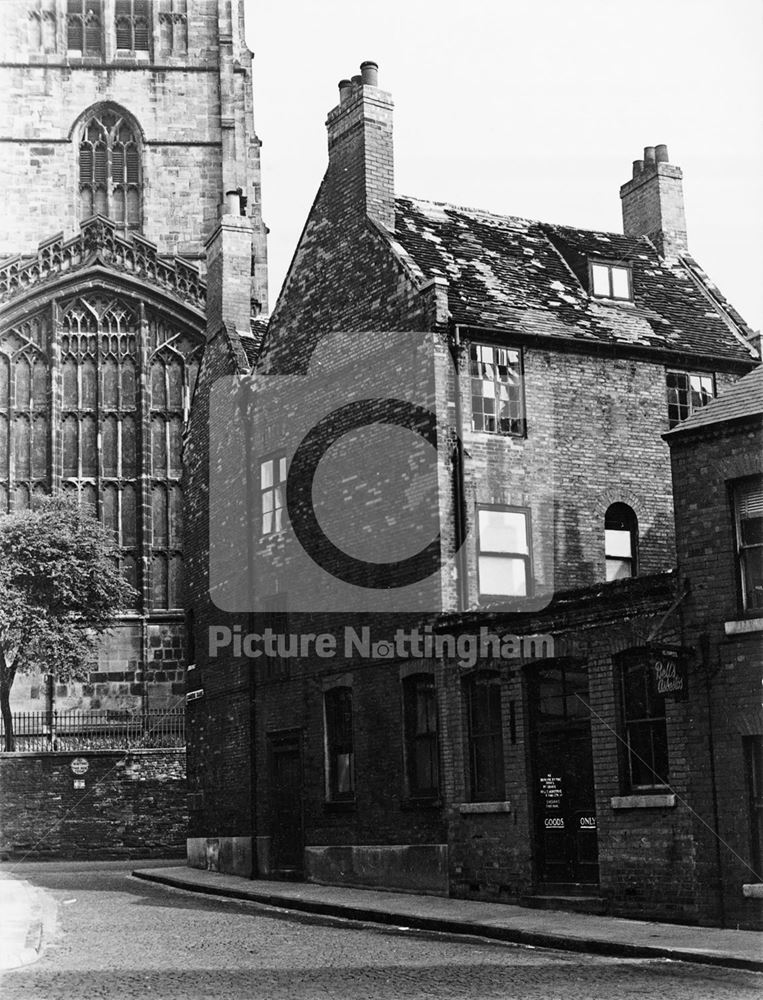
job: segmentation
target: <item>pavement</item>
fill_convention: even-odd
[[[301,883],[255,880],[181,866],[136,869],[134,877],[186,891],[253,902],[287,910],[382,924],[399,929],[414,929],[475,936],[532,946],[628,958],[661,958],[763,972],[763,937],[759,932],[692,926],[550,910],[539,910],[503,904],[412,894]]]
[[[40,957],[45,943],[55,927],[56,917],[55,905],[48,895],[26,881],[13,878],[5,873],[0,873],[0,970],[8,970],[34,962]]]

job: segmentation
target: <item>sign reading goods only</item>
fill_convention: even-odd
[[[86,758],[76,757],[71,761],[70,768],[74,775],[81,776],[87,773],[89,769],[89,763]]]
[[[679,647],[654,647],[650,654],[650,663],[655,682],[657,694],[672,696],[676,700],[684,700],[687,696],[688,691],[687,650]]]

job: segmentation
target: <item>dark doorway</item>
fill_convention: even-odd
[[[285,877],[300,877],[303,869],[303,785],[300,735],[292,733],[287,735],[274,734],[270,739],[271,834],[271,866],[274,875]]]
[[[535,822],[535,841],[539,881],[545,885],[598,884],[598,852],[587,672],[585,664],[574,661],[550,661],[533,667],[529,676],[531,739],[533,762],[533,791]]]

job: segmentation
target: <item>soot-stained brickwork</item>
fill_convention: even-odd
[[[763,735],[761,700],[763,614],[760,597],[760,570],[752,563],[749,576],[744,577],[740,543],[746,540],[740,527],[744,495],[761,496],[763,461],[763,368],[738,381],[726,394],[665,436],[671,448],[676,516],[679,579],[688,592],[681,608],[685,643],[697,651],[698,662],[692,698],[693,719],[690,778],[691,802],[697,812],[693,834],[697,844],[697,879],[704,909],[730,926],[762,926],[761,892],[760,758]],[[759,504],[750,509],[751,520],[760,516]]]
[[[189,706],[189,770],[194,802],[191,863],[219,867],[226,838],[229,871],[544,904],[565,905],[644,917],[723,923],[706,886],[716,842],[699,834],[705,804],[694,796],[708,772],[701,655],[683,627],[684,579],[676,576],[674,492],[666,433],[672,423],[726,392],[758,363],[748,328],[687,252],[680,170],[652,146],[622,193],[625,235],[586,231],[394,196],[391,97],[379,88],[375,64],[365,63],[359,76],[340,84],[340,102],[328,115],[329,163],[267,330],[241,338],[240,305],[224,281],[215,282],[224,328],[209,329],[189,438],[192,571],[197,698]],[[274,379],[310,374],[312,367],[351,385],[349,400],[380,397],[387,365],[403,400],[414,381],[438,419],[433,501],[443,566],[400,608],[384,591],[363,615],[351,601],[330,604],[347,560],[327,555],[319,584],[287,518],[275,529],[260,463],[283,452],[287,465],[322,404],[318,383],[278,393]],[[374,428],[365,449],[383,468],[359,454],[344,478],[353,506],[339,497],[321,525],[328,531],[368,524],[380,509],[390,532],[386,557],[420,501],[410,440],[388,440]],[[520,515],[524,543],[513,550],[528,587],[496,595],[483,582],[497,553],[481,541],[485,510]],[[260,634],[267,625],[284,636],[329,633],[337,651],[264,652],[262,637],[249,647],[210,642],[210,630]],[[234,375],[248,402],[240,411],[204,409],[202,388]],[[395,646],[395,630],[417,628],[451,643],[437,650]],[[393,646],[384,652],[343,647],[342,635],[365,626]],[[454,643],[479,637],[485,627],[493,645],[464,657]],[[502,425],[492,424],[484,399],[504,398]],[[397,510],[379,487],[398,478]],[[612,531],[628,534],[628,549],[613,553]],[[494,395],[481,388],[493,363]]]
[[[0,757],[0,853],[6,860],[22,858],[167,857],[179,855],[185,848],[187,816],[185,770],[185,750],[86,751],[82,753],[20,753]],[[88,767],[83,775],[83,760]]]

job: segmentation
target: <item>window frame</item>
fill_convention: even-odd
[[[285,451],[278,450],[267,454],[259,459],[258,467],[259,471],[258,486],[258,509],[260,536],[260,540],[273,538],[283,533],[285,527],[283,515],[287,508],[286,503],[286,483],[288,479],[288,463]],[[273,484],[268,487],[262,487],[262,474],[263,466],[268,462],[273,462]],[[272,526],[267,532],[264,527],[266,513],[273,515],[276,510],[281,511],[280,527],[276,528]],[[267,513],[264,508],[264,499],[267,494],[273,494],[274,504]],[[275,497],[280,487],[282,491],[280,507],[275,505]],[[285,469],[284,476],[280,479],[282,462]],[[276,482],[275,473],[277,468],[279,477]]]
[[[622,501],[617,501],[609,505],[605,513],[604,523],[605,571],[606,582],[613,582],[620,579],[632,579],[638,575],[638,517],[630,505]],[[630,538],[630,549],[631,553],[629,558],[609,554],[607,546],[607,531],[613,530],[628,531]],[[607,528],[608,516],[614,507],[624,508],[630,512],[630,516],[621,518],[626,524],[629,519],[631,522],[629,528]],[[622,563],[626,562],[630,564],[630,574],[626,577],[609,577],[608,568],[612,562]]]
[[[89,108],[81,122],[77,150],[77,188],[79,196],[78,216],[81,222],[97,214],[105,214],[120,233],[136,232],[141,234],[143,227],[143,202],[144,188],[143,147],[141,131],[131,114],[110,101]],[[89,216],[83,209],[83,194],[88,190],[91,204]],[[98,147],[103,147],[102,155],[105,174],[99,178]],[[94,122],[100,130],[100,137],[92,141],[88,135]],[[104,213],[98,203],[98,190],[103,190],[106,204]],[[131,217],[131,193],[137,198],[137,212]],[[116,218],[116,209],[121,195],[123,208],[121,221]],[[125,142],[118,137],[124,127],[131,137]],[[87,180],[84,175],[85,155],[89,157]],[[117,176],[117,168],[121,166],[121,176]],[[108,125],[109,116],[115,119]]]
[[[588,263],[589,291],[592,297],[620,302],[633,301],[633,285],[632,264],[620,261],[589,258]],[[608,268],[608,278],[609,294],[605,295],[594,291],[594,267]],[[628,291],[627,296],[618,295],[614,294],[613,269],[624,271],[627,277]]]
[[[531,508],[512,505],[492,504],[477,504],[476,506],[476,545],[477,567],[478,599],[480,603],[500,601],[504,603],[527,599],[533,596],[534,588],[534,579]],[[523,514],[525,521],[525,533],[527,545],[527,553],[516,552],[505,552],[489,549],[482,550],[482,533],[480,527],[480,511],[488,511]],[[525,594],[509,595],[492,594],[482,590],[480,566],[480,561],[482,556],[511,559],[522,559],[525,563]]]
[[[646,795],[663,794],[670,788],[670,748],[668,734],[666,696],[656,693],[654,673],[651,668],[649,647],[634,647],[617,654],[613,661],[621,739],[621,785],[625,793]],[[645,686],[645,704],[646,714],[642,716],[629,715],[626,688],[626,672],[636,664],[643,672],[643,682]],[[632,732],[635,728],[649,726],[650,760],[643,759],[632,747]],[[648,782],[634,781],[634,758],[650,772],[655,780]],[[656,744],[654,737],[656,732],[663,738],[665,774],[661,775],[658,770],[659,738]],[[662,709],[661,714],[649,711],[653,706]]]
[[[67,58],[96,59],[105,59],[105,37],[104,0],[67,0],[65,16],[66,42],[66,50]],[[87,35],[86,20],[88,12],[88,6],[96,8],[94,12],[98,20],[98,51],[91,51],[87,45]],[[79,21],[82,38],[82,49],[70,48],[70,26],[75,20]],[[76,6],[78,10],[72,10]]]
[[[325,799],[327,804],[351,804],[355,802],[356,794],[355,754],[353,700],[353,686],[348,683],[340,683],[323,690]],[[329,704],[341,697],[347,698],[349,703],[344,709],[345,715],[344,723],[349,720],[348,732],[335,733],[335,722],[339,714],[340,709]],[[339,790],[339,777],[338,758],[342,755],[349,755],[349,769],[348,767],[349,788],[343,791]]]
[[[511,346],[492,343],[484,341],[474,340],[469,343],[469,363],[470,419],[472,433],[488,434],[492,436],[519,439],[526,438],[527,432],[524,360],[524,352],[522,346]],[[520,426],[517,431],[499,429],[496,425],[494,430],[476,427],[473,384],[476,378],[471,367],[475,364],[487,363],[472,357],[472,351],[475,347],[494,351],[503,350],[517,354],[518,396],[517,404],[520,416],[516,419]],[[493,385],[509,385],[509,383],[499,381],[494,374]],[[490,362],[496,369],[500,366],[495,361]],[[497,424],[498,416],[496,412],[493,417]]]
[[[729,485],[734,539],[734,553],[738,607],[745,616],[756,617],[763,617],[763,589],[758,604],[751,602],[748,592],[746,551],[763,548],[763,542],[753,542],[745,544],[742,539],[740,494],[743,489],[748,493],[753,488],[752,492],[761,492],[761,505],[763,509],[763,473],[729,481]]]
[[[151,60],[153,27],[152,8],[151,0],[115,0],[113,10],[114,40],[114,49],[117,60],[129,56],[133,56],[139,59]],[[132,45],[128,47],[119,46],[119,21],[128,20]],[[136,35],[136,22],[141,19],[145,19],[146,31],[146,48],[139,48],[135,47]],[[119,10],[122,4],[129,5],[129,13]],[[143,13],[136,13],[136,5],[146,8]]]
[[[406,797],[411,800],[437,800],[440,794],[439,727],[437,692],[434,673],[425,671],[418,671],[401,678],[401,705],[403,740],[403,753]],[[418,732],[419,708],[419,696],[424,685],[432,700],[433,728]],[[417,766],[419,759],[419,752],[422,747],[426,747],[434,782],[429,786],[419,786],[417,778]],[[427,711],[427,721],[429,721],[429,711]]]
[[[668,412],[668,420],[669,430],[677,427],[696,412],[702,409],[717,397],[717,389],[715,373],[697,370],[691,371],[685,369],[665,368],[665,381]],[[680,411],[680,403],[671,402],[671,391],[677,391],[675,387],[669,386],[668,381],[669,376],[683,376],[687,378],[688,384],[686,388],[688,411],[684,416],[678,416],[675,420],[671,416],[671,407],[677,407]],[[710,379],[712,391],[711,395],[707,402],[698,407],[692,405],[691,378],[704,379]]]
[[[463,685],[465,715],[466,751],[468,801],[476,802],[505,801],[505,780],[506,780],[504,756],[505,750],[503,715],[503,686],[499,672],[492,670],[476,669],[464,678]],[[489,724],[494,720],[489,719],[486,726],[475,731],[475,701],[478,684],[485,687],[497,695],[498,725],[494,727]],[[489,774],[479,767],[478,747],[485,742],[489,743],[489,757],[495,767],[494,772]]]

